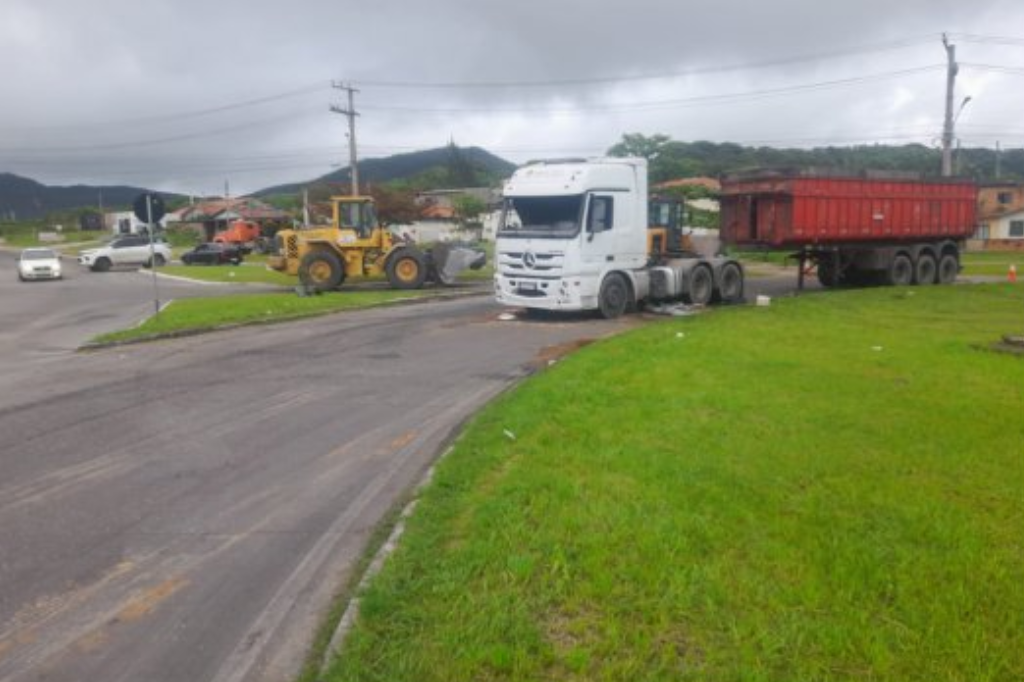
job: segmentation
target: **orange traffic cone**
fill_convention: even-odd
[[[1017,279],[1017,273],[1015,264],[1011,264],[1009,267],[1008,276],[1008,281],[1011,283],[1016,283]]]

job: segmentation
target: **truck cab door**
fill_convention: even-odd
[[[605,267],[605,263],[614,262],[615,258],[614,230],[615,224],[615,197],[610,194],[595,194],[588,195],[584,219],[584,227],[581,231],[582,246],[581,251],[582,262],[587,271],[597,271]]]

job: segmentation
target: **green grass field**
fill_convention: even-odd
[[[95,343],[120,342],[166,334],[207,330],[228,325],[283,321],[344,310],[369,307],[436,294],[433,290],[402,291],[396,290],[331,292],[316,296],[300,297],[290,290],[281,293],[232,295],[213,298],[196,298],[175,300],[158,315],[151,317],[137,327],[101,335],[91,341]]]
[[[963,275],[970,275],[1007,276],[1011,264],[1015,265],[1019,276],[1024,280],[1024,252],[969,252],[962,255]]]
[[[360,618],[341,656],[320,680],[453,681],[467,680],[1004,681],[1024,679],[1024,359],[986,349],[1004,333],[1024,333],[1024,289],[1003,284],[836,292],[775,301],[770,308],[731,308],[657,324],[584,348],[495,402],[472,422],[426,488],[398,549],[362,597]]]

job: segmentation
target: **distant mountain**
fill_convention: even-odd
[[[130,206],[136,197],[147,190],[125,186],[47,186],[33,180],[9,173],[0,173],[0,219],[12,219],[21,220],[41,218],[50,212],[102,205],[106,207],[121,206]]]
[[[511,175],[516,165],[477,147],[460,148],[451,146],[378,158],[362,160],[358,164],[359,179],[361,184],[375,184],[402,181],[428,189],[447,189],[490,184]],[[286,194],[296,194],[307,188],[328,184],[346,184],[350,182],[349,167],[339,170],[307,182],[283,185],[267,188],[255,193],[259,197]]]

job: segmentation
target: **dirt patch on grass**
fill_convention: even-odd
[[[596,339],[580,339],[564,343],[545,347],[540,350],[534,358],[530,361],[529,366],[530,370],[537,370],[548,366],[556,362],[567,355],[580,349],[594,342]]]

